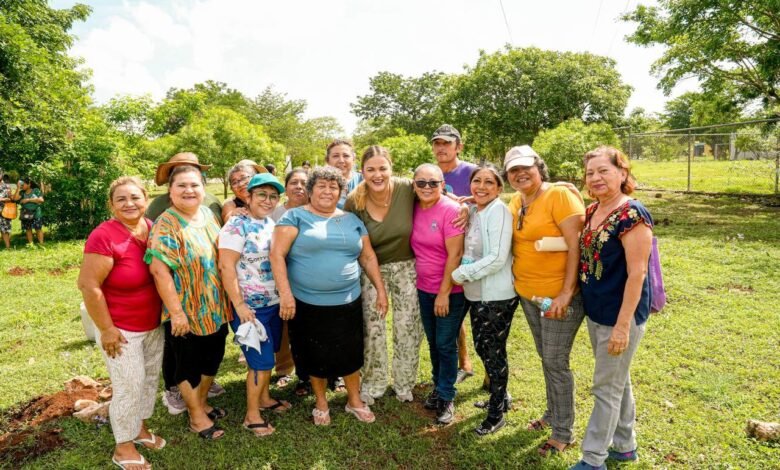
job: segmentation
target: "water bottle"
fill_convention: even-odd
[[[543,297],[533,296],[531,300],[538,306],[541,312],[541,317],[545,317],[546,312],[548,311],[552,303],[552,299],[549,297]],[[565,318],[568,318],[573,312],[571,305],[567,309]]]

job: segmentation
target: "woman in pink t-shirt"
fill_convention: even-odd
[[[465,315],[465,298],[462,287],[453,284],[451,274],[460,264],[463,251],[464,229],[454,227],[452,221],[459,216],[459,204],[443,196],[443,174],[436,165],[424,164],[416,169],[414,176],[415,193],[419,199],[415,207],[410,243],[416,259],[417,285],[421,316],[430,351],[434,389],[426,400],[425,407],[436,411],[438,424],[449,424],[454,417],[455,382],[457,378],[458,360],[457,338]]]
[[[162,358],[163,336],[160,325],[161,303],[147,265],[143,262],[151,221],[142,217],[149,201],[142,182],[136,177],[121,177],[112,183],[109,190],[109,205],[113,218],[99,225],[88,237],[78,281],[88,313],[97,327],[97,341],[101,348],[112,384],[113,396],[109,411],[112,430],[117,444],[111,461],[120,467],[152,468],[134,445],[140,444],[149,449],[159,450],[165,446],[166,441],[148,431],[145,422],[153,413]]]

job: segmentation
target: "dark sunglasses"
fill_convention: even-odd
[[[519,212],[518,213],[518,219],[516,229],[518,231],[522,230],[524,218],[527,212],[527,206],[522,206]]]
[[[443,182],[439,180],[432,180],[428,181],[424,180],[415,180],[414,182],[416,186],[417,187],[421,189],[425,188],[427,186],[431,188],[437,188]]]

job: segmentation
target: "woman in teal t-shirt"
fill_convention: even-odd
[[[39,244],[43,244],[44,240],[43,229],[42,204],[44,200],[41,190],[33,185],[29,178],[19,179],[16,193],[13,198],[20,204],[20,215],[22,230],[26,232],[26,236],[28,244],[33,244],[33,230],[35,230],[37,238]]]

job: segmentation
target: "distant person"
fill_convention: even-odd
[[[252,177],[259,173],[267,173],[266,168],[255,163],[254,161],[245,159],[240,161],[228,170],[226,177],[234,197],[224,202],[220,220],[223,225],[232,215],[248,215],[248,195],[247,186]]]
[[[306,171],[310,171],[312,167],[310,162],[307,160],[306,160],[302,163],[301,167]]]
[[[425,401],[424,408],[436,411],[436,423],[444,425],[451,423],[455,416],[454,400],[458,375],[458,334],[466,313],[466,300],[461,286],[454,285],[451,274],[460,264],[463,251],[463,229],[454,227],[452,222],[459,216],[459,207],[457,203],[442,195],[443,176],[440,168],[432,164],[423,164],[416,169],[414,175],[415,192],[418,200],[415,209],[410,243],[416,259],[417,289],[422,322],[429,347],[432,369],[433,389]]]
[[[268,173],[275,176],[276,174],[276,168],[274,164],[270,163],[266,164],[264,166]]]
[[[288,402],[272,398],[269,389],[272,370],[274,366],[274,353],[278,351],[281,344],[282,321],[279,315],[279,299],[271,269],[270,258],[270,244],[275,224],[270,216],[277,204],[284,188],[273,175],[267,172],[253,176],[246,188],[248,193],[247,206],[248,214],[233,215],[221,229],[219,237],[219,266],[224,288],[233,305],[233,319],[230,323],[234,333],[238,333],[241,326],[251,322],[258,322],[266,332],[266,338],[257,343],[255,348],[248,345],[239,346],[247,361],[246,394],[247,410],[242,425],[259,437],[271,435],[275,429],[261,414],[261,410],[283,412],[292,407]]]
[[[280,297],[280,315],[288,322],[295,363],[309,373],[315,397],[315,406],[312,412],[314,424],[320,426],[330,425],[331,419],[326,394],[328,377],[343,377],[347,393],[346,411],[362,422],[371,423],[375,421],[374,412],[360,399],[360,370],[364,363],[363,318],[360,279],[361,267],[377,290],[376,308],[380,313],[387,310],[387,299],[376,256],[371,246],[365,225],[353,214],[344,212],[335,205],[346,184],[340,171],[334,168],[318,167],[311,171],[307,185],[310,203],[287,211],[275,226],[271,247],[271,259],[273,275]]]
[[[21,229],[25,231],[28,245],[33,245],[33,231],[35,231],[39,245],[42,245],[44,241],[43,226],[44,224],[42,212],[42,205],[44,201],[43,195],[40,189],[32,182],[30,178],[20,178],[15,194],[11,197],[19,204],[19,217],[21,221]]]
[[[460,160],[459,156],[464,147],[460,133],[453,125],[444,124],[435,130],[430,140],[433,154],[443,175],[447,192],[462,198],[471,196],[469,180],[472,172],[477,168],[476,164]],[[458,339],[458,360],[459,364],[457,382],[459,383],[474,375],[473,368],[468,352],[468,337],[465,326],[461,326]],[[487,388],[487,375],[483,383],[483,388]]]
[[[551,436],[537,451],[544,457],[567,450],[574,443],[575,396],[574,376],[570,368],[571,349],[584,317],[582,301],[577,284],[577,272],[579,253],[577,238],[583,226],[584,208],[579,193],[564,186],[550,183],[547,164],[530,146],[524,145],[511,148],[505,155],[504,166],[507,181],[516,191],[508,205],[513,218],[513,269],[515,289],[520,297],[520,303],[531,331],[544,374],[546,390],[546,406],[543,415],[527,424],[528,430],[539,431],[551,428]],[[544,237],[562,237],[569,248],[565,251],[537,251],[534,244]],[[543,316],[540,306],[532,301],[533,297],[551,297],[552,303]]]
[[[162,396],[162,401],[170,414],[177,415],[187,411],[186,405],[176,384],[173,379],[173,370],[175,365],[172,361],[172,354],[166,342],[163,358],[162,372],[165,389]],[[168,184],[168,176],[173,169],[179,166],[192,166],[202,172],[206,171],[211,168],[211,165],[200,164],[196,154],[189,152],[182,152],[174,155],[167,161],[158,165],[154,180],[156,185],[161,186]],[[171,206],[171,200],[169,190],[153,199],[146,209],[145,216],[154,222],[166,210]],[[206,205],[221,223],[222,219],[222,205],[216,197],[206,192],[202,204]],[[226,392],[215,380],[211,385],[208,395],[213,398]]]
[[[291,374],[294,368],[298,381],[294,390],[295,395],[300,397],[309,395],[312,391],[308,373],[294,363],[290,347],[288,325],[287,320],[283,320],[283,327],[280,348],[275,357],[276,362],[275,367],[276,372],[279,377],[276,384],[277,388],[285,388],[293,378]],[[308,179],[308,172],[301,168],[296,168],[287,173],[285,180],[286,203],[277,205],[270,217],[276,222],[290,209],[303,206],[309,202],[309,197],[305,187]]]
[[[143,182],[135,177],[121,177],[111,183],[109,190],[109,207],[113,217],[93,230],[86,242],[78,282],[87,310],[96,327],[96,341],[104,358],[111,382],[113,396],[109,409],[111,428],[116,444],[112,459],[113,463],[123,468],[139,467],[148,468],[148,463],[135,447],[141,443],[146,449],[160,450],[166,445],[166,440],[148,431],[145,421],[152,416],[158,387],[163,350],[163,332],[160,326],[161,301],[148,268],[143,259],[152,221],[143,217],[148,201]]]
[[[650,310],[651,289],[647,273],[653,233],[653,220],[647,209],[638,201],[630,197],[636,184],[631,172],[628,157],[613,147],[601,146],[585,154],[585,182],[588,193],[597,200],[587,208],[585,226],[580,237],[579,280],[595,362],[592,391],[594,396],[594,405],[581,446],[583,459],[571,469],[606,469],[605,460],[621,462],[638,460],[635,426],[636,414],[630,374],[631,361],[644,334]]]
[[[355,171],[355,158],[356,156],[354,148],[351,142],[341,139],[335,139],[327,147],[325,161],[327,165],[339,169],[345,181],[345,186],[339,199],[337,207],[343,209],[348,194],[354,190],[363,178],[360,172]]]
[[[8,183],[8,177],[0,169],[0,174],[2,177],[0,180],[0,211],[4,210],[5,204],[13,202],[12,195],[12,191],[11,187]],[[6,249],[10,249],[10,236],[12,219],[4,217],[0,214],[0,231]]]

